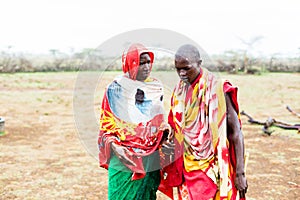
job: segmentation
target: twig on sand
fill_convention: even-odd
[[[297,130],[298,130],[298,133],[300,133],[300,124],[291,124],[284,122],[276,120],[273,118],[269,117],[266,121],[267,122],[263,122],[255,120],[248,114],[244,111],[243,112],[242,110],[241,115],[244,115],[248,117],[248,122],[252,123],[253,124],[263,125],[263,127],[262,129],[265,134],[270,135],[273,131],[268,130],[269,127],[274,126],[284,129]]]
[[[287,105],[286,107],[288,111],[289,111],[293,114],[297,116],[299,118],[300,118],[300,114],[295,112],[296,111],[294,111]]]

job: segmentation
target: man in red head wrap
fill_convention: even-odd
[[[163,131],[169,131],[168,127],[164,121],[163,96],[163,85],[157,80],[150,77],[150,73],[154,59],[154,54],[150,51],[140,44],[133,44],[122,57],[122,66],[124,74],[116,77],[111,84],[107,86],[103,99],[100,120],[100,130],[98,142],[100,166],[108,169],[109,182],[108,187],[108,198],[117,200],[126,199],[137,199],[146,200],[156,199],[156,192],[160,183],[160,167],[158,147],[161,143]]]

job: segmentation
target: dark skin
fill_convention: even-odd
[[[148,53],[144,53],[140,55],[140,60],[138,72],[136,78],[136,80],[141,81],[145,81],[149,76],[150,75],[151,59]],[[111,148],[115,155],[125,164],[136,166],[136,165],[132,160],[130,157],[134,155],[127,149],[127,148],[114,143],[111,143]],[[141,95],[137,94],[139,98],[139,96]]]
[[[231,100],[229,95],[225,95],[227,110],[227,115],[228,137],[229,143],[234,146],[236,161],[236,169],[235,186],[239,191],[242,198],[247,191],[247,181],[244,172],[244,143],[243,136],[237,114],[234,108]],[[175,56],[175,67],[179,77],[183,81],[191,85],[201,72],[200,66],[202,62],[198,51],[195,47],[190,45],[180,47]],[[163,145],[163,150],[166,152],[170,152],[173,147],[174,149],[174,144],[172,144],[173,130],[172,133],[168,136],[168,140],[165,141]]]
[[[178,75],[181,80],[187,83],[191,84],[197,78],[200,73],[200,67],[197,67],[201,65],[202,61],[200,60],[189,59],[183,58],[178,56],[175,60],[175,67]]]
[[[116,156],[119,158],[122,163],[134,166],[136,166],[136,164],[129,158],[133,155],[132,154],[127,148],[112,142],[111,144],[111,148],[115,155]]]
[[[144,81],[149,77],[150,73],[151,61],[151,59],[149,55],[150,54],[144,53],[140,55],[140,61],[138,71],[136,78],[136,80],[140,81]]]
[[[233,144],[235,152],[236,162],[236,171],[235,184],[236,188],[240,191],[241,197],[242,195],[244,196],[247,191],[247,181],[245,176],[244,167],[244,140],[240,125],[237,114],[233,106],[232,100],[231,100],[230,96],[226,94],[225,96],[227,109],[227,119],[228,135],[228,139],[230,144]]]

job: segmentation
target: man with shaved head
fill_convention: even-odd
[[[239,109],[237,99],[237,88],[232,86],[230,82],[221,80],[206,69],[201,67],[202,61],[198,49],[192,45],[188,44],[180,47],[175,55],[175,67],[180,79],[179,83],[175,86],[171,100],[171,106],[169,114],[168,121],[174,131],[169,135],[168,139],[163,145],[164,152],[173,154],[174,162],[165,168],[165,179],[169,186],[178,187],[178,192],[181,199],[207,200],[212,199],[244,199],[248,187],[245,175],[244,162],[244,142],[239,115]]]

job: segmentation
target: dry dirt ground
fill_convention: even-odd
[[[89,148],[89,144],[96,144],[97,129],[88,127],[97,127],[97,120],[87,121],[82,120],[84,126],[78,125],[82,121],[74,119],[73,97],[86,95],[87,91],[75,90],[75,83],[78,78],[77,73],[36,73],[0,74],[0,116],[5,117],[5,135],[0,136],[0,199],[107,199],[107,172],[103,169],[99,168],[97,159],[95,155],[95,146]],[[274,128],[271,136],[264,135],[261,130],[261,126],[248,124],[246,116],[242,116],[243,128],[246,150],[251,154],[247,168],[247,177],[249,186],[247,197],[251,200],[291,200],[300,199],[300,135],[295,131],[291,131]],[[300,119],[290,113],[284,107],[290,105],[295,111],[300,112],[300,74],[275,74],[271,73],[258,76],[242,75],[228,75],[222,74],[223,78],[228,78],[239,87],[239,95],[240,109],[244,110],[258,120],[264,121],[270,116],[283,121],[294,123],[300,123]],[[92,76],[83,83],[82,87],[95,83],[99,85],[94,92],[93,108],[95,114],[99,112],[101,98],[104,86],[109,82],[116,73],[106,73],[97,81]],[[157,75],[167,86],[176,80],[174,74],[164,74],[158,73]],[[86,141],[78,129],[85,128],[92,133],[92,143]],[[85,107],[81,110],[74,111],[84,116],[94,112],[84,112]],[[77,101],[77,106],[88,102],[83,98]],[[160,192],[157,199],[166,199]]]

